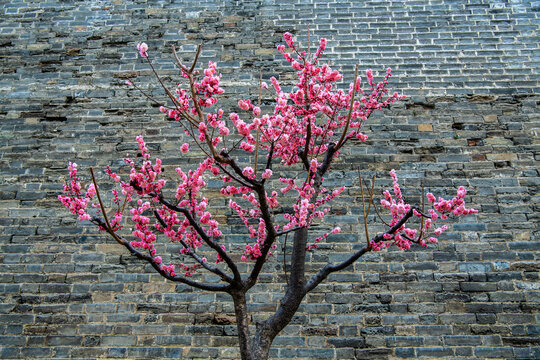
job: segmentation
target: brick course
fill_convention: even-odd
[[[539,2],[522,0],[292,1],[259,0],[237,1],[44,1],[3,1],[0,34],[0,358],[128,358],[238,359],[232,302],[224,294],[210,294],[165,281],[93,228],[79,225],[55,199],[62,189],[68,159],[77,162],[81,169],[121,165],[117,158],[135,149],[135,136],[143,132],[153,154],[161,157],[168,171],[191,160],[179,156],[182,132],[158,113],[146,99],[122,85],[129,76],[159,98],[164,98],[146,65],[136,56],[136,42],[147,41],[159,72],[170,85],[176,75],[169,50],[173,43],[186,63],[199,42],[205,43],[200,62],[218,61],[227,92],[223,107],[230,110],[239,96],[255,97],[258,72],[262,67],[264,79],[277,75],[285,85],[293,78],[274,49],[285,31],[293,31],[301,43],[307,44],[306,25],[310,26],[313,38],[327,36],[329,47],[326,58],[350,80],[354,63],[382,74],[388,65],[394,69],[390,87],[407,95],[408,99],[371,118],[366,127],[368,143],[347,147],[327,186],[351,186],[333,206],[326,222],[339,223],[343,230],[310,256],[310,269],[317,269],[328,261],[338,261],[360,246],[364,235],[356,169],[359,165],[367,178],[377,174],[376,191],[391,184],[388,171],[395,167],[408,197],[419,198],[421,182],[436,195],[448,195],[459,184],[469,188],[468,201],[482,212],[450,225],[450,229],[432,249],[403,252],[396,250],[367,255],[351,268],[332,276],[307,296],[296,317],[276,340],[270,356],[274,359],[368,359],[453,358],[525,359],[540,358],[538,235],[540,179],[538,172],[540,113]],[[249,296],[254,321],[275,310],[284,282],[280,251]],[[222,221],[229,221],[233,234],[240,224],[220,210]],[[374,215],[369,217],[370,234],[380,230]]]

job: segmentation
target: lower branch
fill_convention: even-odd
[[[312,277],[306,285],[304,291],[307,293],[314,289],[319,284],[331,273],[334,272],[339,271],[354,263],[357,260],[363,255],[371,250],[371,247],[365,246],[354,254],[347,260],[339,264],[334,265],[328,264],[323,267],[319,272]]]
[[[133,256],[134,256],[149,263],[160,275],[169,280],[183,283],[190,286],[204,290],[220,292],[226,292],[230,290],[230,285],[212,285],[200,283],[182,276],[178,275],[173,276],[166,271],[163,270],[159,264],[155,262],[153,258],[138,251],[126,240],[121,237],[108,227],[107,225],[102,219],[94,217],[92,220],[96,223],[108,233],[116,240],[127,248]]]
[[[371,245],[367,245],[355,253],[346,260],[341,263],[335,265],[329,264],[325,265],[318,273],[313,276],[306,285],[304,290],[306,294],[307,293],[312,290],[325,279],[330,273],[342,270],[356,261],[363,255],[368,252],[372,250]],[[414,214],[415,208],[411,208],[399,221],[386,232],[388,234],[393,234],[399,230]],[[380,234],[371,240],[374,242],[379,242],[384,239],[383,234]]]

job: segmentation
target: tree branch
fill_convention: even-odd
[[[254,190],[254,186],[258,183],[255,181],[250,179],[243,175],[242,170],[234,160],[230,157],[228,153],[222,151],[220,155],[220,157],[224,159],[225,160],[224,162],[231,166],[231,167],[237,175],[241,177],[243,180],[252,185],[244,185]]]
[[[272,219],[266,197],[266,192],[263,184],[258,184],[255,189],[258,197],[262,219],[265,221],[265,227],[267,235],[262,249],[261,250],[262,255],[258,257],[246,284],[248,288],[252,287],[255,283],[263,266],[266,261],[269,252],[277,236]]]
[[[277,237],[288,234],[288,233],[296,231],[297,230],[301,228],[299,227],[295,227],[288,230],[279,232],[276,235]]]
[[[275,314],[260,324],[257,328],[256,338],[261,337],[268,336],[269,339],[273,339],[290,321],[298,309],[299,306],[306,293],[305,288],[305,259],[308,228],[299,228],[294,235],[294,241],[293,250],[291,256],[291,271],[286,292]]]
[[[153,258],[138,251],[126,240],[119,236],[109,228],[107,224],[100,218],[94,217],[93,219],[99,226],[103,228],[120,243],[126,247],[130,252],[134,256],[149,263],[160,275],[169,280],[183,283],[190,286],[204,290],[220,292],[228,292],[232,286],[229,285],[212,285],[200,283],[198,282],[179,275],[172,276],[161,268],[160,265],[155,262]]]
[[[352,114],[357,83],[358,71],[358,65],[355,66],[355,71],[354,82],[353,86],[351,99],[350,106],[347,118],[347,121],[340,139],[339,140],[336,146],[336,151],[344,145],[344,142],[346,134],[348,130]]]
[[[180,240],[180,243],[189,251],[185,254],[191,257],[196,261],[203,267],[209,271],[221,277],[225,281],[229,283],[233,283],[234,279],[224,273],[218,268],[209,265],[207,261],[203,261],[203,259],[196,253],[188,245],[184,240]],[[157,211],[158,210],[153,210],[154,215],[163,228],[167,228],[167,225]]]
[[[309,280],[305,287],[305,291],[306,293],[312,290],[327,277],[330,273],[342,270],[343,269],[352,264],[368,251],[371,251],[371,247],[365,246],[355,253],[346,260],[341,263],[334,265],[330,264],[326,264],[322,269]],[[416,208],[411,208],[396,224],[389,229],[386,233],[390,234],[394,234],[402,226],[413,216],[413,212]],[[384,233],[378,235],[371,240],[374,242],[379,242],[383,240]]]
[[[248,184],[236,176],[234,175],[223,166],[224,165],[218,162],[217,164],[219,168],[223,170],[227,175],[240,184],[249,188],[253,188],[251,184]]]
[[[92,179],[100,207],[101,210],[105,220],[105,224],[101,225],[119,244],[126,246],[126,241],[122,239],[113,231],[108,218],[105,207],[104,206],[102,200],[96,180],[93,168],[91,167],[90,166],[90,171]]]
[[[196,125],[195,120],[188,114],[181,110],[180,106],[181,106],[178,101],[172,94],[169,89],[165,86],[154,67],[149,57],[146,57],[147,60],[153,72],[161,86],[164,90],[169,98],[172,100],[176,107],[178,111],[183,117],[183,118],[194,125]]]
[[[202,44],[199,44],[197,50],[194,60],[191,67],[190,66],[189,73],[192,73],[194,70],[199,57],[202,49]]]
[[[212,241],[205,231],[197,222],[189,211],[188,209],[174,205],[163,198],[164,197],[159,193],[158,198],[159,202],[164,205],[168,208],[174,211],[182,213],[186,218],[190,224],[196,231],[206,244],[218,253],[224,260],[232,271],[236,282],[241,282],[241,276],[237,267],[225,250],[222,249],[219,245]]]

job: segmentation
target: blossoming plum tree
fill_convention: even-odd
[[[107,213],[92,169],[92,181],[83,192],[75,162],[69,165],[70,180],[59,199],[78,219],[92,222],[138,258],[148,263],[164,278],[200,289],[231,294],[234,305],[242,360],[267,359],[272,341],[291,320],[303,298],[330,274],[348,267],[366,253],[394,245],[405,250],[416,244],[424,247],[437,241],[436,236],[446,230],[446,226],[435,228],[432,222],[450,215],[458,216],[477,212],[464,206],[465,189],[460,186],[454,199],[446,200],[427,193],[430,210],[409,204],[403,198],[395,171],[390,172],[393,182],[393,194],[386,190],[380,204],[391,212],[385,231],[371,239],[368,234],[366,217],[373,204],[373,188],[367,189],[368,211],[364,211],[365,245],[341,263],[329,263],[310,276],[306,272],[306,251],[315,251],[319,242],[341,230],[337,226],[317,237],[309,232],[314,224],[321,224],[328,211],[328,203],[346,188],[326,189],[324,180],[345,144],[363,142],[368,138],[360,129],[373,112],[385,108],[404,97],[395,93],[388,95],[387,85],[392,71],[388,69],[383,81],[375,83],[371,69],[366,72],[368,90],[363,90],[357,67],[353,81],[346,90],[336,88],[343,75],[320,60],[328,41],[321,39],[315,55],[300,50],[289,32],[283,35],[288,48],[280,44],[277,49],[297,72],[298,80],[290,92],[282,89],[277,79],[271,78],[272,89],[261,80],[258,105],[246,98],[237,102],[242,113],[231,112],[225,117],[225,111],[217,107],[219,96],[224,93],[216,64],[212,62],[201,72],[195,70],[201,46],[191,66],[184,65],[173,52],[186,85],[180,83],[173,92],[164,87],[171,106],[162,106],[161,111],[179,123],[191,141],[180,146],[180,152],[186,155],[194,145],[206,155],[197,168],[176,170],[179,180],[174,197],[166,192],[161,159],[153,160],[142,136],[137,136],[139,158],[123,158],[130,171],[128,180],[108,168],[104,171],[118,186],[111,194],[116,211]],[[250,334],[246,294],[257,282],[259,274],[279,242],[289,234],[293,234],[288,280],[277,311],[264,321],[257,323],[254,336]],[[238,216],[245,228],[245,246],[239,250],[222,233],[222,227],[211,210],[211,202],[203,193],[210,177],[221,180],[221,196],[229,199],[228,205],[233,216]],[[271,113],[263,113],[260,104],[262,90],[275,92],[275,104]],[[164,239],[181,245],[180,253],[163,257],[157,244]],[[206,283],[193,276],[197,271],[206,271],[219,277],[220,283]],[[140,43],[137,50],[153,69],[146,43]],[[241,274],[237,262],[250,262],[249,273]],[[279,167],[297,175],[293,177],[278,177]],[[125,219],[124,209],[129,208],[130,217]],[[283,183],[282,189],[268,186]],[[133,229],[125,235],[124,228],[129,226]],[[360,180],[363,203],[364,188]],[[250,159],[248,165],[239,159]],[[180,257],[183,263],[174,263]]]

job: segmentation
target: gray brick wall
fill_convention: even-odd
[[[354,64],[380,71],[393,67],[392,87],[410,98],[369,120],[367,145],[348,148],[329,183],[354,185],[333,207],[327,221],[340,223],[344,231],[310,256],[314,268],[339,259],[359,246],[361,206],[355,171],[358,164],[367,176],[376,173],[378,192],[390,183],[387,171],[396,168],[411,199],[419,197],[419,183],[440,196],[463,184],[470,189],[468,200],[482,212],[453,224],[440,243],[428,250],[391,251],[368,255],[352,269],[334,275],[308,296],[295,319],[275,342],[272,359],[364,359],[457,358],[524,359],[540,358],[538,253],[539,187],[538,163],[540,118],[539,40],[538,35],[540,2],[520,0],[298,1],[47,1],[3,1],[0,6],[0,300],[0,358],[237,359],[235,328],[230,316],[234,308],[226,296],[198,291],[162,280],[93,228],[78,225],[56,201],[66,174],[66,162],[73,159],[83,167],[119,165],[118,157],[134,148],[134,137],[142,132],[167,167],[188,162],[178,157],[180,129],[165,120],[142,97],[122,86],[127,75],[144,84],[153,77],[136,55],[135,43],[144,39],[150,45],[158,70],[171,85],[175,74],[170,58],[170,45],[175,44],[186,61],[198,42],[204,42],[202,61],[217,60],[232,102],[236,96],[254,96],[259,67],[266,79],[276,74],[286,83],[291,77],[274,49],[284,31],[293,31],[301,42],[307,43],[306,24],[314,37],[329,38],[328,60],[350,80]],[[261,284],[251,293],[250,306],[257,320],[275,309],[283,281],[280,255],[261,277]],[[163,96],[158,87],[149,84],[148,89],[157,97]],[[369,219],[372,233],[378,229],[374,216]]]

